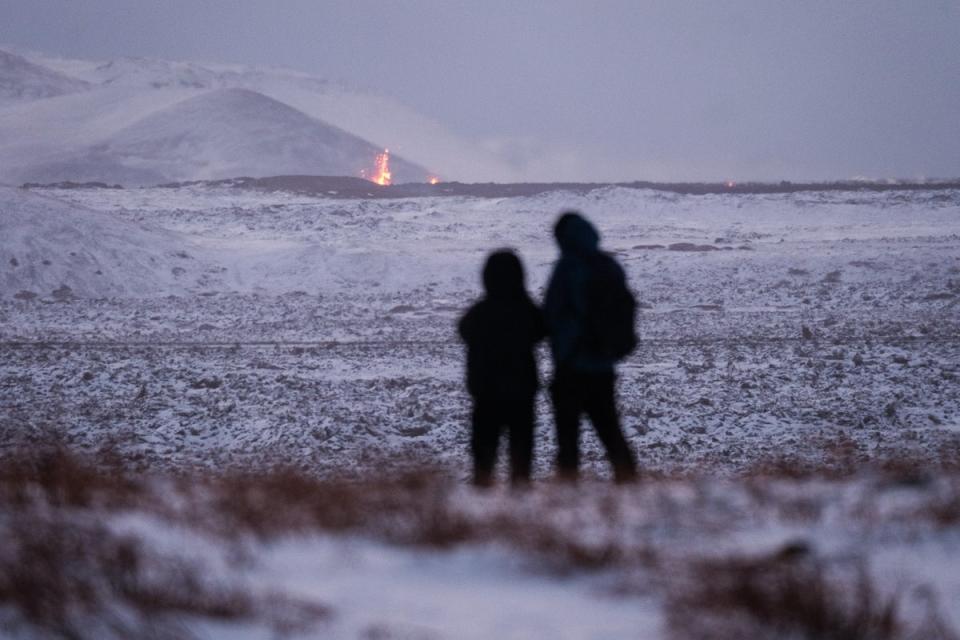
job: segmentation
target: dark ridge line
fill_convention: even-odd
[[[925,182],[898,181],[890,182],[835,181],[829,182],[735,182],[717,183],[703,182],[677,183],[642,181],[625,182],[483,183],[441,182],[433,185],[425,183],[407,183],[385,186],[380,186],[361,178],[345,176],[280,175],[260,178],[244,177],[216,180],[177,182],[156,185],[155,188],[177,188],[195,186],[220,187],[266,191],[282,191],[308,195],[320,195],[333,199],[372,199],[453,196],[468,196],[490,198],[531,196],[556,191],[567,191],[582,195],[597,190],[610,187],[651,190],[686,195],[733,194],[776,194],[806,192],[832,192],[839,191],[858,192],[931,191],[960,190],[960,179],[954,179]],[[22,189],[43,188],[73,189],[84,188],[114,189],[123,187],[97,182],[77,183],[68,181],[48,184],[24,183]]]

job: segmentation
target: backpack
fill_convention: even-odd
[[[638,341],[635,328],[636,302],[632,293],[627,286],[623,270],[611,255],[599,252],[591,256],[587,264],[588,270],[586,298],[586,314],[585,323],[587,344],[601,356],[616,361],[622,360],[634,350]]]

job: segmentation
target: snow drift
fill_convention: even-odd
[[[0,186],[0,297],[16,296],[22,299],[44,298],[64,301],[77,296],[99,298],[119,295],[136,296],[151,295],[159,290],[172,293],[183,292],[210,278],[210,271],[203,261],[195,259],[192,244],[176,233],[122,220],[109,213],[96,211],[16,189]]]

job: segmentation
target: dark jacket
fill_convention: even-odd
[[[544,337],[545,331],[541,310],[532,302],[524,287],[522,267],[519,260],[512,252],[500,251],[491,255],[484,270],[485,297],[473,305],[461,319],[458,326],[460,335],[467,345],[467,387],[472,396],[479,399],[489,398],[498,401],[520,400],[529,402],[539,386],[534,349],[536,343]]]
[[[555,266],[549,282],[544,304],[545,320],[555,367],[589,373],[607,373],[613,371],[615,360],[599,351],[586,336],[586,320],[588,312],[591,265],[601,253],[599,246],[599,234],[590,222],[576,214],[565,214],[556,228],[556,238],[561,250],[561,256]],[[614,267],[623,276],[622,268],[613,261],[608,260]]]

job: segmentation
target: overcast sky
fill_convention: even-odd
[[[45,52],[80,57],[142,56],[288,66],[392,95],[470,139],[506,154],[518,167],[518,177],[615,180],[628,179],[826,179],[855,177],[960,177],[960,0],[732,0],[727,2],[542,0],[478,1],[166,0],[0,0],[0,42]]]

